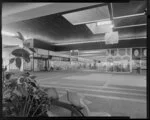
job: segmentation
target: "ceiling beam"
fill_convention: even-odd
[[[139,24],[135,25],[129,25],[125,26],[115,27],[113,28],[116,29],[127,28],[140,26],[146,26],[148,24]]]
[[[138,14],[126,15],[125,16],[113,17],[113,19],[118,19],[130,17],[134,17],[138,16],[145,15],[145,13],[138,13]]]
[[[95,40],[83,41],[72,42],[74,41],[66,43],[59,43],[53,45],[59,46],[68,45],[75,44],[79,44],[90,43],[101,42],[105,42],[104,38],[103,40],[101,40],[97,39],[99,40]],[[136,39],[147,38],[143,36],[144,37],[139,37],[125,38],[121,38],[118,40],[127,40]]]

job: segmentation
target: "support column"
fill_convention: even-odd
[[[132,48],[130,48],[130,72],[132,72],[132,60],[133,62],[132,57]]]
[[[21,60],[21,66],[20,71],[24,71],[23,67],[24,69],[23,65],[24,67],[24,61],[22,57]]]
[[[32,71],[34,72],[34,51],[33,54],[33,67]]]

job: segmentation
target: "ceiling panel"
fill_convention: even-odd
[[[86,23],[94,21],[99,21],[105,19],[109,19],[110,17],[108,6],[109,5],[105,5],[103,6],[94,8],[86,10],[84,10],[76,12],[65,14],[63,14],[63,17],[67,19],[68,21],[74,25]]]
[[[43,16],[45,16],[58,13],[65,12],[78,9],[85,8],[97,5],[99,5],[99,3],[81,3],[83,4],[79,3],[47,3],[49,4],[41,3],[45,5],[43,5],[39,6],[41,5],[34,5],[38,3],[32,3],[32,5],[29,3],[26,4],[28,5],[22,5],[22,3],[20,3],[14,8],[12,4],[12,7],[8,8],[9,9],[8,14],[10,14],[10,15],[2,17],[2,23],[5,24],[6,24],[19,21],[31,19],[36,18]],[[23,4],[25,4],[24,2]],[[5,10],[7,10],[6,8]],[[10,5],[11,7],[11,4]],[[34,9],[31,9],[32,8]]]
[[[5,25],[3,25],[2,29],[10,32],[15,33],[19,31],[20,32],[25,36],[27,36],[27,38],[31,38],[42,39],[50,42],[54,42],[58,40],[62,41],[63,40],[81,39],[85,38],[85,39],[92,35],[92,32],[85,26],[87,25],[77,25],[75,26],[70,23],[64,18],[60,15],[56,14],[52,15],[51,15],[38,18],[34,19],[27,20],[18,22]]]
[[[32,4],[32,2],[28,3],[28,2],[23,3],[19,2],[4,2],[2,5],[2,15],[3,17],[6,16],[19,12],[21,12],[33,9],[39,7],[46,6],[44,5],[54,4],[52,3],[39,3],[41,2],[37,3],[33,2]]]
[[[113,3],[113,16],[115,17],[129,15],[141,13],[143,13],[146,7],[147,7],[146,0],[131,0],[130,2],[124,3]]]

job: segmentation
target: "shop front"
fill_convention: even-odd
[[[107,50],[109,51],[109,54],[107,58],[107,72],[116,72],[120,73],[119,72],[123,73],[127,73],[131,72],[131,48],[123,48],[119,49],[111,49]]]
[[[133,48],[132,51],[132,71],[135,73],[142,74],[146,74],[147,68],[147,64],[146,66],[147,62],[147,58],[146,60],[147,53],[147,49],[145,48]]]

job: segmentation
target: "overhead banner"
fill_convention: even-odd
[[[105,34],[105,44],[117,44],[119,39],[118,31],[115,32],[111,31],[113,32],[109,32]]]

